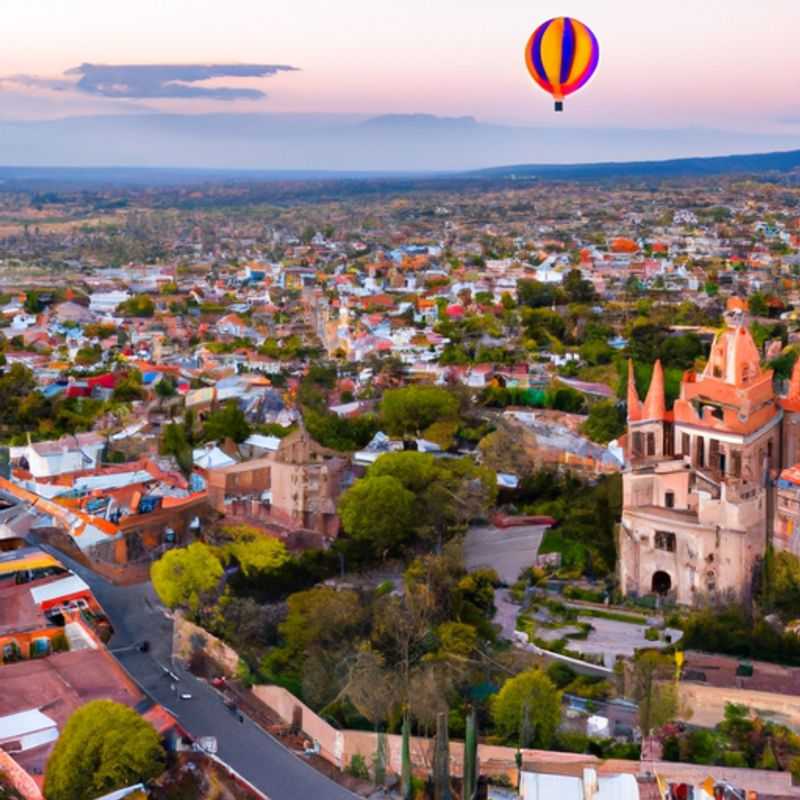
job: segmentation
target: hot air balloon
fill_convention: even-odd
[[[525,58],[528,70],[534,81],[554,98],[556,111],[563,111],[563,99],[579,89],[588,81],[596,69],[599,58],[599,47],[596,37],[586,25],[571,17],[558,17],[549,20],[538,27],[531,36],[525,48]]]

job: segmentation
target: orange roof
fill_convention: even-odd
[[[642,412],[642,418],[646,420],[661,420],[665,418],[666,414],[665,387],[663,369],[659,358],[654,364],[652,377]]]
[[[730,296],[726,302],[726,309],[729,311],[740,311],[744,312],[748,311],[748,306],[746,301],[741,298],[734,296]]]
[[[618,237],[612,241],[611,246],[612,252],[621,253],[633,253],[638,251],[638,246],[634,240],[623,237]]]

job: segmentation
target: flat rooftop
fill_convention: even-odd
[[[112,700],[135,709],[146,698],[106,649],[86,650],[53,654],[45,658],[29,660],[0,666],[0,718],[37,709],[56,722],[61,732],[68,719],[76,709],[88,702],[100,699]],[[52,747],[50,743],[12,755],[27,771],[42,771]]]
[[[753,691],[760,691],[788,695],[800,696],[800,668],[789,667],[777,664],[693,651],[685,651],[682,680],[700,683],[720,688],[738,688]],[[753,666],[753,676],[737,675],[737,669],[742,663]]]

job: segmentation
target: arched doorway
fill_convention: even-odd
[[[656,571],[653,575],[651,589],[652,587],[652,592],[661,595],[665,595],[671,590],[671,579],[669,574],[663,571]]]

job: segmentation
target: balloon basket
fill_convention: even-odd
[[[555,101],[555,111],[558,112],[563,112],[564,104],[563,106],[563,101]]]

